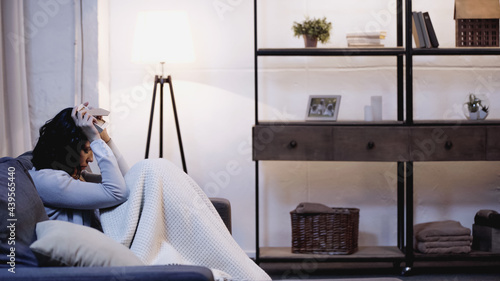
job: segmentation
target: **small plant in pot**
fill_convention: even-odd
[[[479,97],[472,93],[468,95],[468,98],[464,105],[467,109],[467,113],[469,113],[465,115],[471,120],[484,120],[488,114],[488,104],[487,106],[488,101]]]
[[[327,21],[325,17],[319,19],[306,17],[304,21],[300,22],[294,22],[292,29],[294,32],[294,36],[299,37],[304,37],[305,47],[316,47],[318,41],[325,43],[329,41],[330,37],[330,32],[332,28],[332,23]]]

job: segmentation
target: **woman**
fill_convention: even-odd
[[[34,168],[30,173],[50,219],[63,220],[100,229],[97,210],[114,206],[127,201],[128,193],[123,176],[128,169],[123,159],[117,160],[112,150],[118,152],[105,129],[100,135],[93,124],[95,118],[83,110],[77,112],[77,107],[64,109],[40,128],[40,137],[33,151],[33,160]],[[89,163],[93,161],[95,155],[102,175],[91,174],[85,171]]]
[[[64,109],[40,129],[40,138],[33,152],[34,169],[30,173],[50,218],[68,221],[102,229],[105,234],[128,247],[146,264],[187,264],[205,266],[212,269],[216,278],[229,278],[233,280],[270,280],[268,275],[246,256],[245,252],[237,245],[207,197],[193,180],[169,161],[162,159],[143,160],[132,167],[129,171],[113,143],[105,129],[100,135],[94,125],[96,118],[83,110],[79,112],[76,107]],[[85,169],[95,156],[102,175],[88,174]],[[100,215],[95,209],[101,209]]]

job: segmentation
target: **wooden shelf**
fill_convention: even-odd
[[[369,121],[371,122],[363,121],[289,121],[285,122],[281,121],[259,121],[258,125],[277,126],[305,126],[303,125],[312,126],[395,126],[404,125],[404,122],[400,121]]]
[[[407,122],[401,121],[390,121],[386,120],[382,121],[369,121],[371,122],[363,121],[289,121],[285,122],[281,121],[276,121],[262,120],[264,121],[259,121],[258,125],[273,126],[305,126],[303,125],[312,126],[408,126]],[[425,126],[479,126],[500,125],[500,119],[472,120],[461,119],[459,120],[414,120],[412,125]]]
[[[402,47],[397,47],[387,48],[383,47],[381,48],[263,48],[256,51],[256,56],[391,56],[404,55],[406,50]]]
[[[464,47],[458,47],[456,48],[418,48],[412,49],[411,53],[414,55],[423,56],[432,56],[437,55],[439,56],[450,55],[454,56],[459,55],[469,56],[467,55],[482,55],[480,56],[489,55],[500,55],[500,47],[478,47],[474,48]]]
[[[416,125],[425,126],[450,126],[454,125],[459,126],[471,126],[492,125],[500,125],[500,120],[496,119],[478,120],[471,120],[461,119],[459,120],[414,120],[414,124]]]
[[[264,247],[260,248],[260,261],[267,262],[301,262],[305,260],[314,260],[318,262],[347,261],[366,261],[364,262],[373,261],[379,261],[383,262],[392,261],[400,261],[404,260],[405,256],[396,246],[365,246],[363,247],[359,247],[358,251],[349,255],[338,255],[316,254],[298,254],[292,253],[290,247]]]
[[[445,255],[429,254],[424,254],[416,252],[414,254],[415,260],[418,261],[422,260],[429,261],[465,261],[474,260],[478,261],[483,260],[500,262],[500,253],[496,253],[479,251],[473,251],[467,254],[449,254]]]

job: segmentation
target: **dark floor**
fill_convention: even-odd
[[[346,279],[379,278],[396,278],[401,280],[416,281],[426,280],[431,281],[463,281],[467,280],[480,281],[500,281],[500,262],[471,264],[470,262],[448,262],[415,264],[412,268],[410,272],[403,275],[403,268],[396,268],[391,264],[374,263],[372,264],[363,264],[361,268],[359,264],[349,264],[345,263],[327,264],[323,264],[303,262],[303,263],[286,264],[272,263],[263,263],[259,265],[271,276],[273,280],[300,280],[321,279],[325,280]]]

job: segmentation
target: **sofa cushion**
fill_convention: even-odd
[[[38,266],[36,257],[29,247],[32,242],[36,240],[35,227],[37,222],[48,220],[42,201],[39,197],[29,173],[27,171],[30,167],[31,163],[28,158],[18,157],[17,159],[6,157],[0,158],[0,267],[9,267],[9,270],[15,271],[15,267],[28,266]]]
[[[38,240],[33,243],[30,248],[34,251],[39,261],[40,266],[83,266],[87,267],[92,266],[137,266],[144,265],[136,255],[129,249],[123,245],[113,240],[101,232],[93,228],[63,221],[55,221],[49,220],[37,224],[36,229]]]

